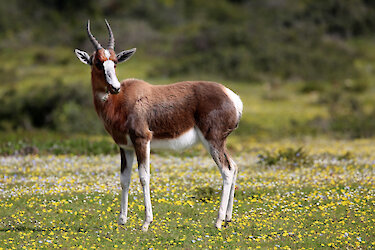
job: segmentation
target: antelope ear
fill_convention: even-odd
[[[135,53],[136,49],[137,48],[133,48],[133,49],[126,50],[121,52],[116,55],[118,62],[119,63],[125,62],[127,60]]]
[[[85,51],[80,51],[82,50],[75,49],[75,53],[77,57],[82,63],[90,65],[92,64],[92,61],[90,57]]]

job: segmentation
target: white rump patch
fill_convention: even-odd
[[[193,128],[191,128],[191,129],[179,136],[179,137],[171,139],[155,139],[151,141],[151,149],[167,149],[179,151],[192,146],[197,143],[197,142],[199,138],[197,133],[197,129]]]
[[[225,87],[224,86],[224,90],[227,96],[230,98],[234,105],[238,113],[238,118],[242,115],[243,109],[243,104],[239,96],[236,94],[231,90]]]

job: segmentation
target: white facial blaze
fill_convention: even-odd
[[[110,57],[110,52],[107,50],[105,50],[105,55],[107,58],[108,60]]]
[[[105,75],[107,83],[111,85],[113,87],[117,89],[121,88],[120,87],[120,83],[118,80],[116,75],[114,66],[115,66],[114,62],[112,60],[108,60],[103,63]]]

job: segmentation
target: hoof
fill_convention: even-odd
[[[226,221],[225,222],[224,226],[225,228],[228,227],[231,223],[233,221],[230,220]]]
[[[143,232],[147,232],[148,230],[149,225],[148,227],[148,225],[144,225],[143,224],[142,229]]]
[[[118,222],[119,225],[125,225],[127,221],[127,218],[124,216],[122,216],[120,215]]]
[[[144,222],[144,224],[142,226],[142,230],[143,232],[147,232],[150,224],[152,223],[150,222]]]
[[[222,220],[219,220],[219,219],[215,222],[215,226],[217,229],[221,229],[222,225]]]

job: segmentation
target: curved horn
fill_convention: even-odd
[[[100,44],[95,38],[92,34],[90,30],[90,20],[88,20],[87,27],[87,32],[90,40],[94,46],[96,50],[102,49],[102,46]]]
[[[109,24],[105,18],[105,22],[108,30],[109,35],[108,48],[109,49],[110,49],[114,50],[115,42],[114,38],[113,33]]]

